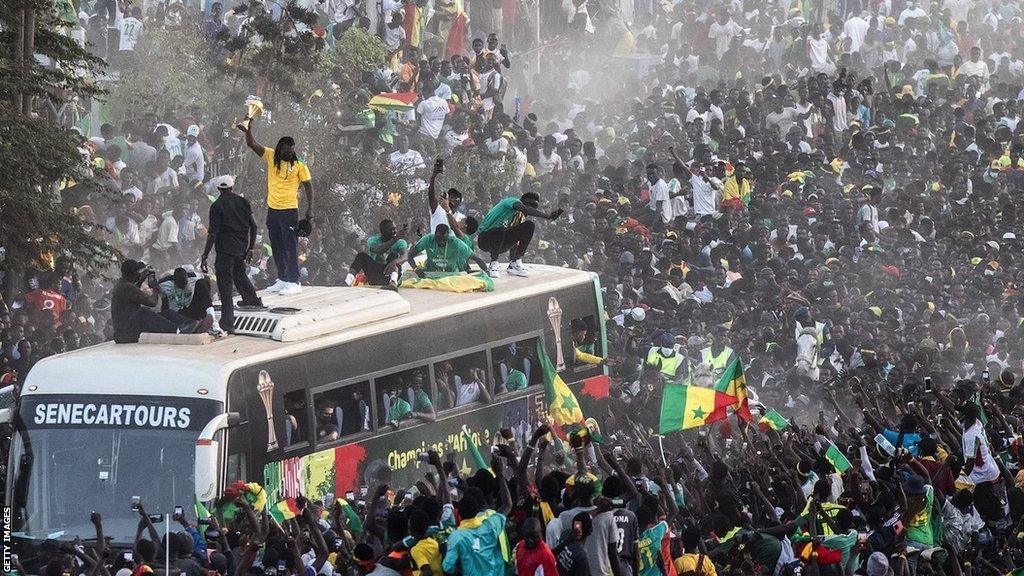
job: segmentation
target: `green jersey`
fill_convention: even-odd
[[[378,235],[368,237],[366,243],[372,258],[379,263],[386,263],[402,256],[408,250],[408,244],[406,240],[400,239],[393,243],[389,249],[385,251],[378,251],[381,245],[386,242]]]
[[[427,256],[426,271],[433,272],[459,272],[464,270],[472,253],[471,249],[462,241],[457,238],[450,236],[443,247],[437,245],[434,234],[427,234],[418,241],[414,248],[414,253],[425,252]]]
[[[508,227],[517,212],[514,207],[520,201],[514,197],[505,197],[489,210],[479,225],[478,232],[483,232],[494,229]]]

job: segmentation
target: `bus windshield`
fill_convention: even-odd
[[[21,411],[23,425],[12,440],[12,466],[8,484],[15,515],[15,536],[32,539],[73,539],[76,535],[86,539],[95,535],[89,517],[92,511],[102,511],[104,534],[116,544],[132,544],[139,522],[139,514],[132,510],[133,497],[139,497],[148,514],[171,513],[175,506],[182,506],[188,515],[193,515],[194,489],[193,479],[195,442],[201,429],[221,408],[218,401],[166,398],[105,398],[94,400],[84,397],[53,399],[28,396],[24,400]],[[117,418],[111,417],[113,407],[121,408]]]

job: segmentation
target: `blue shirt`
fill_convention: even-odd
[[[455,573],[457,566],[463,575],[482,576],[505,576],[505,560],[502,549],[501,540],[503,536],[506,520],[505,515],[489,510],[479,514],[474,518],[462,522],[457,530],[451,533],[447,542],[447,549],[442,566],[445,573]]]
[[[904,433],[901,447],[897,443],[899,436],[899,432],[887,428],[882,431],[882,435],[897,448],[906,448],[912,455],[917,456],[918,452],[918,444],[922,438],[920,434],[916,433]]]

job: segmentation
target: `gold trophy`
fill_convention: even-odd
[[[247,113],[245,117],[237,126],[245,130],[249,130],[251,125],[252,120],[258,117],[262,114],[264,107],[262,100],[257,96],[251,95],[247,97],[245,102],[247,109]]]
[[[257,389],[267,414],[268,438],[267,453],[276,450],[279,446],[274,427],[272,400],[272,396],[274,385],[267,370],[261,370],[259,374]]]
[[[561,328],[562,310],[556,298],[550,297],[548,304],[548,316],[555,335],[556,351],[556,370],[560,372],[566,369],[564,356],[562,348],[562,337]]]

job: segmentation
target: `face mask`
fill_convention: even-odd
[[[660,347],[660,351],[663,356],[667,356],[671,355],[674,351],[674,348],[670,347]]]

